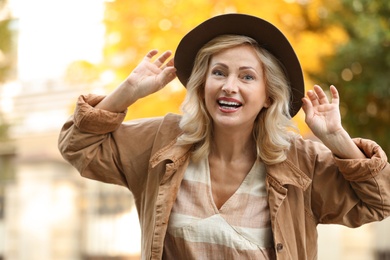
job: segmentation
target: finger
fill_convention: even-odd
[[[332,97],[332,104],[339,105],[340,100],[339,95],[337,88],[333,85],[330,86],[330,90]]]
[[[315,85],[314,88],[314,90],[318,98],[319,105],[320,104],[329,104],[329,101],[325,93],[321,87],[317,85]]]
[[[174,64],[174,58],[170,59],[167,63],[167,66],[172,66],[173,68]]]
[[[158,67],[162,66],[171,55],[172,53],[171,51],[167,51],[165,52],[159,57],[154,61],[154,64]]]
[[[303,98],[302,99],[303,104],[302,108],[305,114],[306,118],[307,119],[312,117],[314,113],[312,102],[311,100],[305,97]]]
[[[176,77],[176,68],[172,67],[166,67],[159,75],[158,74],[157,81],[160,82],[160,89],[164,87]]]
[[[174,59],[173,58],[169,60],[161,69],[164,69],[168,67],[174,67]]]
[[[319,104],[319,100],[317,94],[312,90],[311,90],[307,91],[308,102],[309,101],[310,101],[312,106],[318,106]]]
[[[149,51],[145,57],[145,59],[150,60],[159,52],[156,50],[152,50],[150,51]]]

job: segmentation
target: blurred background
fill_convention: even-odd
[[[248,0],[199,0],[195,1],[173,0],[0,0],[0,259],[31,260],[67,260],[140,259],[140,232],[131,194],[124,188],[83,179],[72,167],[63,160],[57,149],[57,138],[63,123],[72,113],[78,95],[90,93],[106,94],[119,84],[150,49],[174,50],[183,35],[200,22],[217,14],[239,12],[260,16],[278,26],[290,40],[300,59],[304,70],[307,90],[316,82],[327,88],[331,83],[338,87],[342,99],[341,108],[344,125],[352,136],[375,139],[390,155],[390,0],[276,0],[270,1]],[[357,229],[351,229],[333,225],[319,226],[319,259],[343,259],[379,260],[390,259],[390,219],[382,222],[369,224]],[[168,112],[180,113],[179,106],[186,92],[177,80],[160,92],[139,101],[130,108],[127,119],[163,115]],[[305,138],[313,137],[305,125],[302,112],[294,118]]]

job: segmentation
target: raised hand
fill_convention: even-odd
[[[174,68],[173,59],[168,60],[172,54],[171,51],[166,51],[154,61],[152,61],[153,57],[159,52],[157,50],[153,50],[148,53],[138,65],[130,74],[123,83],[122,83],[110,94],[103,99],[96,107],[97,108],[119,113],[124,111],[132,104],[139,99],[147,96],[159,90],[165,86],[176,77],[176,69]]]
[[[337,89],[333,86],[330,87],[331,97],[331,102],[327,97],[321,87],[315,85],[313,91],[307,91],[307,97],[302,99],[303,103],[303,109],[306,115],[305,120],[306,123],[315,135],[338,157],[346,159],[361,158],[365,158],[365,156],[354,143],[347,132],[342,128],[339,106],[339,95]]]
[[[167,85],[171,81],[176,77],[175,72],[176,70],[173,65],[173,58],[166,62],[172,54],[169,50],[165,52],[154,61],[152,63],[152,58],[159,52],[156,50],[152,50],[147,54],[141,62],[131,73],[126,80],[130,87],[134,87],[137,95],[140,98],[147,96],[159,90]]]
[[[305,122],[316,136],[321,139],[326,138],[326,136],[335,134],[339,131],[343,130],[340,114],[339,107],[339,95],[337,89],[333,86],[330,87],[331,96],[332,98],[330,102],[326,95],[321,87],[315,84],[313,91],[307,91],[307,97],[303,98],[303,109],[306,115]]]

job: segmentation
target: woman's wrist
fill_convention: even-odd
[[[138,94],[135,88],[132,86],[126,81],[125,81],[119,85],[114,91],[103,99],[95,108],[97,108],[105,110],[112,112],[120,113],[124,111],[132,104],[140,98],[136,95]]]
[[[343,128],[338,131],[320,138],[320,139],[324,144],[326,146],[331,150],[334,155],[342,159],[362,159],[366,158],[366,157],[356,145],[353,141],[351,137],[349,135],[347,131],[346,132]]]

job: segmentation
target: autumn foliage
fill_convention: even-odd
[[[301,61],[304,72],[313,72],[321,69],[320,56],[332,54],[334,44],[347,40],[343,31],[335,27],[331,27],[318,34],[313,33],[310,28],[314,26],[321,26],[320,16],[327,15],[327,9],[320,0],[307,1],[279,0],[270,1],[238,0],[219,1],[213,0],[184,1],[176,0],[149,0],[139,1],[117,0],[115,1],[107,1],[105,17],[106,33],[106,40],[104,70],[112,73],[116,77],[108,87],[112,89],[124,79],[149,50],[153,49],[174,51],[180,40],[190,29],[205,20],[215,15],[232,12],[244,13],[258,16],[273,23],[283,31],[294,47]],[[129,109],[128,119],[140,117],[160,116],[169,112],[180,113],[180,106],[185,94],[185,90],[177,80],[163,90],[136,103]],[[298,124],[302,134],[307,134],[309,131],[304,123],[304,117],[302,110],[294,119]],[[306,89],[310,89],[313,83],[306,77]]]

